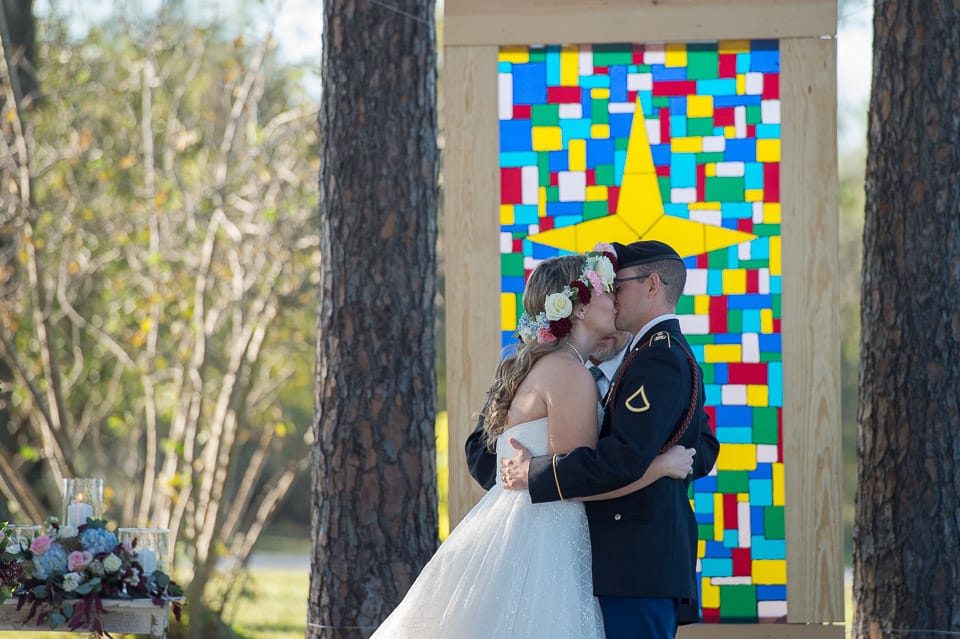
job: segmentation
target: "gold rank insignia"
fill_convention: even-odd
[[[666,341],[667,348],[671,348],[671,339],[669,333],[666,331],[661,331],[654,334],[650,339],[648,346],[652,346],[656,343]]]
[[[630,411],[636,413],[641,413],[649,410],[650,404],[646,396],[644,387],[642,384],[638,390],[627,399],[624,406]]]

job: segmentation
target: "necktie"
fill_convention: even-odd
[[[598,394],[599,398],[603,396],[603,391],[601,387],[601,381],[607,380],[604,373],[598,366],[594,365],[589,368],[589,370],[597,386]]]

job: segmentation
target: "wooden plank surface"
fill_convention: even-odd
[[[143,634],[158,638],[165,636],[169,618],[168,606],[156,606],[148,599],[124,600],[106,599],[102,601],[106,612],[101,618],[105,631],[113,633]],[[0,632],[9,631],[24,631],[41,632],[48,631],[49,627],[45,625],[39,627],[32,623],[24,625],[22,621],[29,612],[26,606],[18,612],[16,609],[18,600],[14,598],[0,604]],[[70,632],[65,626],[54,631],[58,632]],[[85,633],[89,631],[78,630],[79,633]]]
[[[783,281],[782,286],[784,385],[783,429],[785,464],[788,618],[789,622],[817,623],[843,621],[842,534],[842,480],[840,416],[840,348],[837,280],[838,268],[836,117],[836,47],[833,39],[800,39],[781,42],[782,156],[781,172]]]
[[[837,0],[482,0],[446,0],[444,10],[444,41],[447,46],[532,44],[575,44],[579,43],[691,41],[725,39],[806,37],[837,34]]]
[[[442,254],[445,265],[446,361],[449,452],[449,514],[451,530],[484,493],[469,475],[463,450],[464,441],[472,430],[499,360],[500,326],[499,181],[497,98],[497,47],[492,47],[446,48],[443,71],[444,101],[444,209]]]
[[[677,639],[842,639],[845,635],[845,628],[841,625],[796,624],[777,624],[697,624],[681,627],[677,634]]]

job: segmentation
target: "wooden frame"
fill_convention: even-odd
[[[123,633],[147,635],[151,639],[164,639],[169,623],[169,605],[158,606],[148,599],[123,600],[119,599],[104,599],[103,604],[107,614],[102,617],[104,629],[113,634]],[[21,621],[26,614],[26,608],[17,611],[17,599],[13,598],[0,605],[0,632],[10,631],[51,632],[70,632],[65,626],[52,629],[46,626],[37,626],[32,623],[24,625]],[[90,629],[80,628],[75,633],[88,634]]]
[[[557,3],[540,0],[446,0],[443,80],[445,129],[444,172],[446,283],[447,406],[449,415],[450,520],[453,527],[482,493],[468,475],[461,446],[471,429],[499,357],[499,281],[497,135],[497,54],[499,45],[545,43],[580,43],[713,40],[731,38],[779,38],[782,70],[781,100],[783,116],[781,182],[782,187],[784,408],[784,428],[788,590],[788,624],[696,626],[683,630],[679,636],[840,637],[843,626],[799,625],[843,622],[839,346],[839,326],[836,299],[837,250],[836,67],[836,0],[742,0],[729,4],[722,0],[565,0]],[[737,11],[750,11],[750,21],[737,16]]]

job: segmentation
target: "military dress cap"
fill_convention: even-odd
[[[624,245],[616,242],[612,243],[617,255],[617,269],[669,259],[682,261],[681,257],[672,247],[665,243],[653,240],[643,240]]]

